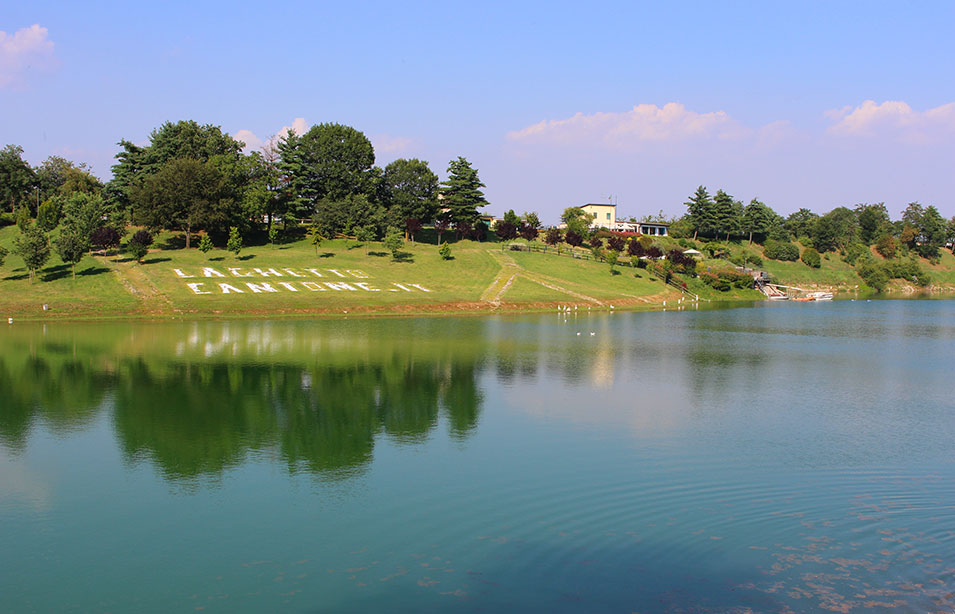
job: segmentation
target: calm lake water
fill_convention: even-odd
[[[346,612],[350,611],[729,612],[899,611],[951,613],[955,605],[955,301],[838,301],[705,311],[307,322],[16,324],[0,329],[0,606],[4,612]]]

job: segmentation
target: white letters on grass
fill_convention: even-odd
[[[269,278],[269,281],[255,282],[251,281],[219,282],[189,282],[185,284],[195,295],[231,294],[262,294],[305,291],[314,292],[380,292],[384,290],[392,292],[433,292],[420,284],[391,282],[384,287],[377,287],[370,282],[362,281],[305,281],[309,278],[370,279],[370,275],[360,270],[317,269],[313,268],[296,269],[292,268],[252,268],[248,270],[240,267],[226,267],[225,273],[213,267],[201,267],[198,273],[178,268],[171,269],[175,276],[182,279],[207,278]],[[289,279],[280,281],[271,279],[276,277]]]

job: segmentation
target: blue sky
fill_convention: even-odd
[[[15,2],[0,17],[0,144],[20,144],[34,165],[53,154],[89,163],[98,175],[107,178],[119,138],[145,143],[151,130],[167,120],[191,119],[216,125],[254,145],[286,127],[338,121],[363,131],[375,143],[378,165],[399,157],[422,157],[443,177],[449,160],[463,154],[478,168],[493,212],[535,210],[552,223],[566,206],[616,199],[619,215],[682,214],[684,201],[700,183],[747,201],[757,196],[785,215],[803,206],[822,213],[841,205],[884,201],[895,218],[912,199],[936,206],[948,218],[955,209],[955,2],[871,2],[537,3],[259,3],[245,7],[223,2],[115,3]]]

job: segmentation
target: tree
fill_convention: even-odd
[[[32,283],[35,277],[36,271],[43,267],[50,257],[50,246],[49,241],[45,233],[40,229],[36,227],[32,227],[21,233],[14,241],[14,253],[22,258],[29,271],[30,282]]]
[[[72,229],[64,232],[61,232],[54,245],[58,255],[63,262],[71,265],[72,274],[72,278],[75,279],[75,265],[80,262],[83,256],[89,249],[89,242],[87,237],[83,237],[76,231]]]
[[[819,252],[813,248],[806,248],[801,255],[801,261],[811,268],[821,268],[821,258]]]
[[[564,210],[561,216],[561,220],[566,226],[567,232],[574,232],[576,236],[581,238],[589,232],[590,225],[594,220],[594,216],[586,212],[581,207],[569,207]]]
[[[88,240],[96,228],[103,224],[104,217],[109,225],[115,225],[113,212],[100,195],[77,192],[65,197],[63,205],[61,226],[66,231],[75,231],[83,240]]]
[[[28,163],[22,159],[23,147],[10,144],[0,150],[0,204],[9,208],[13,213],[20,204],[29,205],[29,195],[36,182],[35,173]]]
[[[720,189],[715,196],[713,207],[714,224],[713,228],[716,234],[726,234],[726,240],[729,240],[730,235],[738,233],[741,225],[741,211],[742,207],[741,203],[737,203],[731,196]]]
[[[515,239],[518,234],[518,229],[514,224],[506,220],[498,223],[495,227],[495,234],[503,241],[507,241]]]
[[[299,206],[306,209],[325,197],[338,202],[350,195],[370,192],[368,182],[375,159],[373,146],[363,133],[351,127],[334,123],[317,124],[300,136],[291,131],[278,145],[281,158],[280,168],[289,178],[294,200]]]
[[[271,225],[268,230],[268,237],[270,244],[274,247],[275,242],[278,238],[278,229],[275,225]]]
[[[405,235],[410,238],[411,241],[414,242],[414,237],[417,232],[422,229],[422,224],[420,219],[416,218],[406,218],[404,221]]]
[[[621,237],[617,235],[610,235],[607,239],[607,243],[608,249],[619,252],[623,251],[625,247],[625,240]]]
[[[764,241],[771,228],[774,221],[775,215],[772,209],[754,197],[744,210],[743,217],[743,228],[749,235],[749,243],[752,244],[754,235],[760,236]]]
[[[853,211],[845,207],[838,207],[815,221],[811,236],[815,249],[821,252],[845,249],[853,240],[856,236],[857,230],[857,220]]]
[[[153,228],[174,228],[184,231],[186,239],[186,249],[190,247],[192,234],[195,230],[220,231],[236,221],[231,206],[233,202],[226,183],[226,179],[213,163],[191,158],[175,158],[163,164],[159,171],[145,179],[143,183],[134,190],[132,196],[134,221]]]
[[[36,224],[45,232],[50,232],[58,226],[60,222],[61,210],[61,206],[59,197],[42,202],[38,209]]]
[[[804,208],[800,208],[799,210],[789,215],[784,223],[784,227],[794,238],[808,237],[812,235],[815,224],[819,216],[808,209]],[[782,239],[776,236],[777,240]]]
[[[551,227],[546,231],[544,241],[547,245],[556,246],[559,254],[559,246],[562,239],[561,231],[555,227]]]
[[[212,241],[208,233],[204,233],[200,239],[199,243],[198,248],[201,253],[206,254],[212,250],[214,246]]]
[[[694,232],[693,238],[695,241],[699,233],[712,233],[716,231],[717,226],[717,222],[714,209],[714,203],[705,187],[700,185],[692,196],[684,203],[688,208],[688,213]]]
[[[583,237],[572,229],[568,229],[564,235],[564,241],[569,245],[573,247],[579,247],[583,241]]]
[[[538,214],[535,212],[524,212],[523,219],[524,223],[533,228],[538,229],[542,226]]]
[[[229,235],[226,248],[237,257],[242,249],[242,238],[237,227],[233,226],[229,230]]]
[[[452,259],[451,249],[447,242],[445,242],[440,244],[439,250],[439,254],[443,260],[448,260]]]
[[[442,183],[441,193],[442,197],[441,205],[447,209],[448,218],[458,228],[465,223],[473,225],[477,221],[479,216],[478,209],[489,204],[480,188],[486,187],[478,178],[478,173],[463,156],[449,162],[448,170],[448,179]]]
[[[388,228],[383,243],[384,247],[390,251],[394,260],[398,260],[400,252],[404,245],[402,233],[398,228],[392,226]]]
[[[539,233],[538,228],[527,223],[522,223],[518,231],[521,237],[522,238],[528,241],[533,241],[538,237]]]
[[[856,206],[855,211],[857,216],[859,231],[859,238],[867,246],[875,243],[881,236],[885,234],[890,226],[890,222],[889,215],[884,203],[878,203],[876,204],[860,204]]]
[[[121,235],[113,226],[100,226],[91,233],[89,239],[91,244],[96,247],[105,251],[111,248],[115,248],[119,247],[121,240]]]
[[[615,266],[617,265],[619,257],[619,251],[611,249],[606,252],[604,256],[605,260],[609,265],[611,274],[614,274],[615,270]]]
[[[434,224],[434,228],[436,232],[437,236],[437,241],[440,245],[441,241],[443,233],[447,231],[449,227],[449,222],[445,216],[441,216],[435,220]]]
[[[22,232],[26,231],[32,224],[32,220],[28,206],[22,206],[17,208],[15,216],[15,222],[19,230]]]
[[[920,241],[917,247],[917,251],[922,257],[930,259],[937,259],[939,256],[939,249],[946,244],[947,232],[946,222],[939,213],[935,207],[931,205],[925,208],[920,227]]]
[[[324,239],[324,238],[314,225],[309,228],[307,235],[309,239],[310,244],[315,248],[316,257],[318,254],[318,249],[321,245]]]
[[[503,222],[508,223],[512,225],[516,228],[520,225],[521,221],[520,217],[515,213],[513,209],[509,209],[511,210],[506,211],[502,218]]]
[[[143,229],[136,231],[128,244],[128,249],[131,255],[140,263],[147,254],[149,247],[153,242],[153,236],[149,231]],[[203,235],[203,238],[207,238],[209,235]],[[200,246],[202,242],[200,239]]]
[[[946,226],[946,242],[955,254],[955,216],[953,216],[948,222]]]
[[[642,243],[640,241],[632,239],[627,243],[627,249],[628,255],[632,258],[639,258],[646,255],[646,251]]]
[[[405,240],[413,240],[413,231],[409,231],[406,222],[411,219],[432,221],[437,212],[438,177],[431,170],[426,162],[416,159],[397,159],[386,166],[383,173],[383,183],[388,219],[396,226],[405,226]]]
[[[9,253],[7,249],[1,246],[0,247],[0,266],[2,266],[5,258],[8,254]]]

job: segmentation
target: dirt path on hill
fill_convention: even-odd
[[[96,254],[96,259],[110,269],[111,273],[115,275],[126,290],[141,302],[141,310],[158,314],[181,313],[181,310],[175,308],[168,296],[157,288],[143,271],[140,265],[132,260],[125,262],[112,258]]]
[[[563,280],[543,274],[529,272],[518,264],[514,259],[504,252],[498,252],[494,250],[488,250],[488,254],[501,266],[501,270],[495,278],[482,294],[479,300],[500,306],[503,295],[515,280],[520,277],[548,288],[600,306],[605,304],[600,300],[566,288],[558,284]]]

